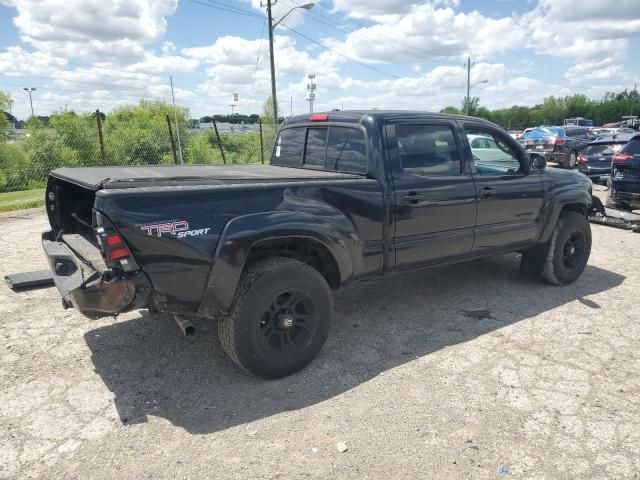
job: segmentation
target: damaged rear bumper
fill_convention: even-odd
[[[44,232],[42,238],[42,245],[53,275],[54,282],[60,293],[65,307],[73,307],[77,309],[84,315],[93,319],[116,314],[147,306],[151,298],[151,285],[146,275],[142,271],[128,272],[114,272],[103,265],[99,266],[94,265],[74,251],[65,243],[51,238],[51,232]]]

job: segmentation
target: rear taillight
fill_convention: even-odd
[[[126,272],[138,270],[138,267],[122,236],[115,231],[115,228],[109,220],[98,212],[94,212],[94,230],[97,240],[99,248],[107,266],[116,270],[121,270]]]
[[[620,163],[624,163],[628,161],[632,158],[630,155],[622,153],[617,153],[612,156],[613,163],[619,164]]]
[[[313,122],[324,122],[328,121],[328,114],[312,114],[310,117],[310,121]]]
[[[119,234],[112,234],[110,235],[106,235],[105,237],[105,241],[108,247],[116,247],[122,245],[123,245],[123,241]]]
[[[565,139],[555,139],[555,140],[554,144],[557,145],[563,145],[567,142],[566,141]]]
[[[588,161],[589,160],[585,157],[581,155],[577,157],[577,163],[580,164],[587,163]]]
[[[106,252],[109,259],[113,261],[117,261],[125,259],[131,257],[130,253],[127,248],[123,247],[115,249]]]
[[[534,145],[534,141],[532,140],[526,140],[525,144],[528,145]]]

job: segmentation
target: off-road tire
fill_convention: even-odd
[[[234,302],[228,316],[218,320],[218,330],[221,345],[230,358],[243,370],[265,378],[280,378],[293,374],[308,365],[318,354],[326,341],[329,331],[333,309],[332,294],[325,278],[316,270],[307,264],[290,258],[277,257],[261,261],[249,267],[242,275]],[[306,333],[308,340],[303,337],[304,345],[296,352],[279,356],[269,352],[263,344],[259,333],[264,323],[264,319],[282,293],[290,291],[300,293],[309,302],[316,317],[312,333]]]
[[[534,247],[523,252],[520,265],[520,272],[522,276],[531,280],[543,280],[556,285],[563,285],[571,283],[577,279],[585,268],[589,257],[591,246],[591,235],[590,226],[587,220],[583,215],[573,212],[563,212],[560,217],[549,242]],[[567,240],[572,233],[577,231],[581,232],[585,241],[584,258],[575,268],[569,269],[562,263],[564,250]]]
[[[586,216],[575,212],[562,212],[552,235],[546,257],[543,274],[543,278],[549,283],[557,285],[566,285],[575,281],[583,272],[587,264],[590,254],[592,241],[590,225]],[[574,257],[567,254],[572,251],[580,254]],[[581,248],[572,248],[574,244],[581,244]]]

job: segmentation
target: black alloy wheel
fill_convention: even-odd
[[[312,299],[302,291],[296,290],[288,290],[279,294],[274,298],[269,307],[263,314],[258,324],[257,332],[260,345],[265,351],[271,355],[282,357],[298,354],[306,348],[313,339],[318,324],[317,312]]]
[[[583,264],[587,243],[583,232],[578,230],[571,233],[568,236],[563,247],[562,259],[564,265],[567,270],[574,270]]]

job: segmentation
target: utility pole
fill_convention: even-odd
[[[310,113],[313,113],[313,104],[316,96],[315,91],[318,85],[314,82],[315,78],[315,74],[309,74],[308,76],[309,82],[307,85],[308,95],[307,100],[309,101],[310,105]]]
[[[466,97],[465,114],[469,116],[470,104],[470,72],[471,64],[470,57],[468,57],[467,68],[467,90]]]
[[[175,101],[174,89],[173,85],[172,76],[170,76],[170,83],[172,98],[174,113],[175,126],[176,130],[176,134],[178,145],[179,157],[181,165],[184,163],[183,158],[180,135],[180,130],[178,122],[177,111]]]
[[[23,87],[23,90],[27,91],[29,95],[30,104],[31,110],[31,114],[32,118],[34,116],[34,112],[32,100],[32,92],[36,91],[36,88],[34,87]]]
[[[297,5],[292,8],[276,22],[273,22],[272,11],[272,6],[276,4],[278,0],[266,0],[267,15],[269,31],[270,62],[271,74],[271,84],[274,120],[275,122],[274,126],[277,130],[278,122],[278,114],[277,110],[278,108],[276,90],[276,81],[274,61],[274,55],[273,32],[276,26],[280,24],[290,13],[297,9],[311,10],[315,4],[313,3],[308,3],[301,5]]]
[[[273,28],[274,30],[272,14],[272,0],[267,0],[267,12],[269,32],[270,61],[271,77],[272,102],[273,106],[274,124],[274,128],[277,128],[278,122],[276,87],[275,67],[274,60]],[[277,0],[273,0],[274,5]]]

